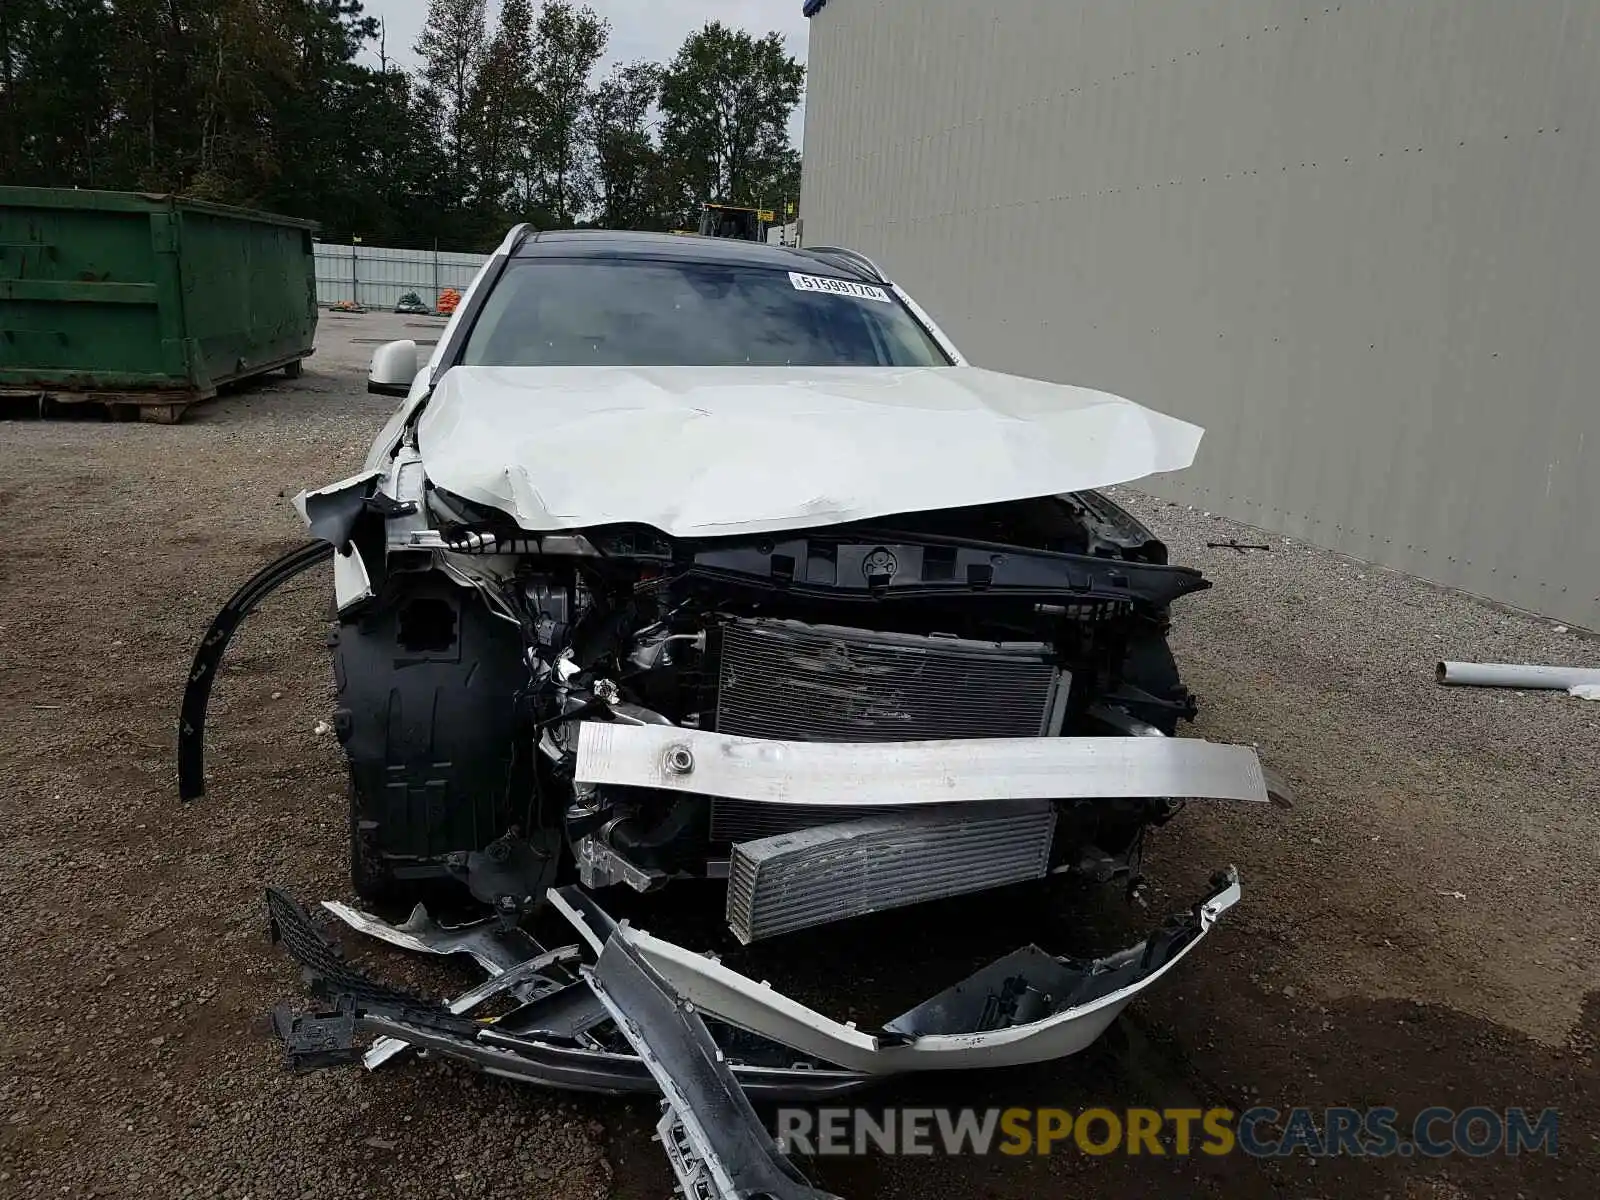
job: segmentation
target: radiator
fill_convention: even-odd
[[[1059,732],[1066,697],[1063,677],[1051,660],[1049,647],[1039,643],[998,643],[888,633],[775,620],[741,619],[722,626],[718,640],[716,730],[746,736],[841,742],[1035,736]]]
[[[725,911],[730,928],[742,943],[873,912],[1043,877],[1047,873],[1056,812],[1049,801],[962,806],[959,816],[946,811],[876,816],[786,833],[733,846]]]
[[[1052,664],[1049,647],[1039,643],[998,643],[891,633],[763,619],[738,619],[721,628],[715,639],[717,666],[716,731],[741,735],[811,741],[852,742],[1053,735],[1060,732],[1071,677]],[[711,837],[718,842],[739,842],[828,822],[871,815],[876,809],[807,809],[718,800],[713,804]]]

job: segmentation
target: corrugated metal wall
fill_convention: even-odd
[[[1159,493],[1529,609],[1600,628],[1600,209],[1600,5],[1593,0],[1368,0],[1331,4],[1301,0],[999,0],[833,0],[812,20],[803,197],[806,242],[849,244],[877,258],[926,304],[979,364],[1109,389],[1205,425],[1208,433],[1192,471],[1152,482]]]
[[[403,294],[414,291],[429,308],[436,308],[438,293],[451,287],[463,293],[488,255],[454,252],[398,249],[361,245],[317,243],[315,249],[318,302],[324,306],[349,299],[369,308],[392,308]]]

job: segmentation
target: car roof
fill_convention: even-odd
[[[821,265],[832,275],[859,281],[888,282],[866,258],[838,248],[805,249],[700,235],[590,229],[531,232],[513,251],[513,258],[588,258],[633,259],[744,266],[764,269],[814,271]]]

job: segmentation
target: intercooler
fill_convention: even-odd
[[[1041,643],[1001,643],[884,632],[770,619],[737,619],[719,628],[713,641],[716,664],[716,731],[746,736],[838,743],[1052,735],[1060,732],[1071,678],[1053,663],[1049,647]],[[712,838],[735,842],[872,813],[871,809],[813,811],[720,800],[713,805]]]
[[[1043,877],[1047,873],[1055,820],[1054,805],[1043,801],[964,806],[958,815],[948,811],[887,814],[795,831],[733,846],[726,911],[729,926],[742,943],[873,912]]]

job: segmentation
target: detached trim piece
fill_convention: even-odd
[[[392,925],[372,915],[339,901],[324,901],[322,906],[345,924],[373,938],[412,952],[445,956],[458,953],[470,955],[490,977],[496,977],[545,954],[544,948],[520,927],[506,926],[497,918],[486,918],[458,926],[444,926],[434,921],[423,904],[417,904],[404,924]]]
[[[187,802],[205,795],[204,758],[204,738],[209,700],[214,681],[228,646],[244,619],[271,593],[295,577],[330,558],[335,549],[328,541],[309,542],[270,563],[242,586],[216,616],[196,652],[184,693],[178,732],[178,772],[180,797]]]
[[[453,1010],[472,1002],[471,992],[448,1006],[374,982],[349,965],[303,908],[275,889],[267,889],[268,910],[275,938],[305,969],[314,994],[354,1017],[354,1030],[380,1036],[372,1051],[383,1051],[368,1067],[380,1065],[405,1045],[429,1051],[499,1077],[576,1090],[610,1094],[655,1090],[656,1084],[643,1062],[634,1054],[606,1050],[581,1038],[595,1023],[610,1017],[586,978],[569,974],[571,982],[555,991],[544,990],[546,963],[551,982],[562,978],[571,947],[545,951],[529,938],[537,958],[492,974],[483,989],[511,976],[510,991],[516,996],[523,983],[536,985],[539,993],[513,1013],[515,1032],[499,1021],[476,1021]],[[863,1075],[797,1059],[789,1066],[731,1062],[733,1075],[747,1095],[767,1101],[819,1101],[856,1090],[870,1081]],[[466,953],[478,960],[490,935],[478,925],[453,928],[414,920],[395,927],[349,906],[333,902],[324,907],[349,927],[402,948],[426,954]],[[554,906],[573,923],[597,956],[619,927],[580,889],[548,893]],[[324,1059],[318,1065],[358,1061],[338,1047],[341,1057]],[[499,948],[485,956],[498,960]],[[292,1032],[292,1019],[282,1026]]]
[[[584,970],[585,978],[665,1097],[666,1109],[657,1131],[685,1197],[711,1196],[726,1200],[760,1196],[780,1200],[840,1200],[814,1188],[776,1146],[699,1014],[675,995],[630,943],[614,936],[607,941],[593,968]]]
[[[996,964],[884,1026],[891,1037],[932,1024],[954,1031],[921,1034],[895,1044],[827,1017],[711,959],[624,924],[612,936],[630,942],[678,996],[726,1022],[846,1069],[873,1077],[932,1070],[997,1068],[1050,1061],[1079,1053],[1095,1042],[1133,998],[1173,968],[1242,897],[1237,871],[1231,867],[1214,880],[1212,893],[1187,912],[1173,917],[1144,943],[1103,959],[1087,961],[1047,958],[1051,975],[1034,985],[1041,992],[1048,988],[1053,1006],[1040,1017],[1019,1011],[991,1023],[979,1015],[987,1006],[967,1004],[970,1019],[955,1018],[953,994],[976,991],[997,996]],[[1030,976],[1001,969],[998,973],[1028,982]]]
[[[1092,737],[954,739],[916,742],[820,743],[751,738],[666,726],[635,726],[582,722],[575,775],[577,782],[643,787],[769,804],[831,806],[902,806],[1018,799],[1103,799],[1159,796],[1267,802],[1268,795],[1259,758],[1252,748],[1193,739]]]
[[[545,952],[508,967],[448,1007],[378,984],[350,966],[301,906],[273,888],[266,893],[273,934],[303,966],[315,992],[334,1006],[332,1012],[296,1016],[286,1005],[275,1012],[274,1027],[287,1042],[291,1065],[301,1069],[353,1062],[358,1031],[381,1035],[367,1063],[374,1067],[408,1046],[462,1062],[490,1074],[557,1087],[611,1093],[656,1088],[665,1096],[659,1136],[683,1193],[699,1200],[839,1200],[812,1186],[767,1134],[749,1099],[822,1099],[899,1072],[1019,1065],[1068,1056],[1091,1045],[1135,996],[1171,969],[1241,897],[1235,869],[1214,876],[1210,894],[1132,948],[1096,961],[1057,958],[1029,945],[991,964],[885,1025],[878,1036],[838,1023],[706,957],[616,922],[576,886],[550,891],[547,896],[595,952],[597,962],[560,982],[561,965],[576,948]],[[339,903],[324,906],[352,928],[418,952],[473,954],[492,973],[509,945],[493,944],[493,921],[453,928],[438,925],[420,911],[404,926],[394,927]],[[789,1068],[741,1064],[711,1035],[702,1012],[789,1050]],[[504,1018],[472,1021],[463,1013],[514,978],[537,979],[547,966],[557,986]],[[569,1036],[551,1037],[539,1030],[540,1007],[561,1027],[582,1009],[584,1032],[607,1017],[634,1053],[607,1051],[572,1025]]]
[[[488,1000],[504,993],[510,993],[526,1004],[542,996],[551,994],[567,985],[548,978],[545,974],[553,968],[575,963],[579,955],[578,946],[567,946],[550,951],[491,976],[480,984],[450,1001],[447,1006],[449,1013],[463,1017]],[[409,1044],[397,1038],[378,1037],[360,1060],[368,1070],[373,1070],[410,1048]]]

